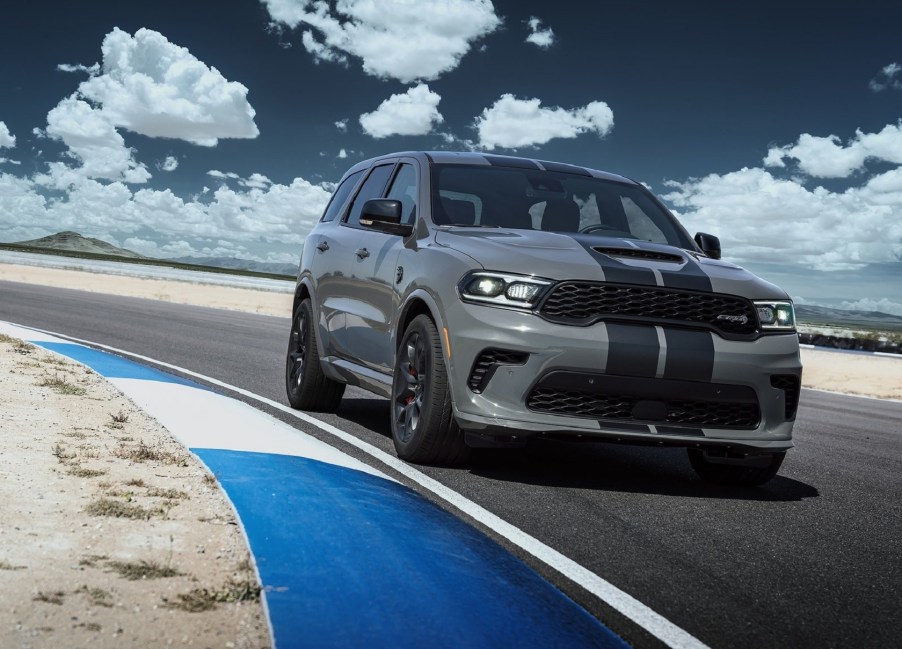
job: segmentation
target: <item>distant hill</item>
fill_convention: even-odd
[[[115,246],[99,239],[85,237],[75,232],[69,231],[64,231],[38,239],[18,242],[12,245],[35,248],[115,256],[136,259],[147,259],[144,256],[132,251]]]
[[[281,275],[297,276],[298,264],[290,264],[267,262],[262,262],[232,257],[201,257],[185,256],[166,260],[181,263],[216,267],[231,270],[248,270],[257,272]]]
[[[862,311],[841,309],[811,305],[795,305],[796,318],[800,323],[813,325],[893,331],[902,331],[902,317],[875,311]]]

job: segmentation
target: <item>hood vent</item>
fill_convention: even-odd
[[[623,248],[593,247],[594,251],[613,257],[628,258],[681,264],[686,262],[685,258],[680,255],[650,250],[631,248]]]

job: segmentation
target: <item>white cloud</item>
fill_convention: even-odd
[[[61,187],[72,183],[75,176],[113,180],[122,180],[132,183],[145,183],[151,176],[145,166],[135,161],[132,150],[126,146],[122,137],[102,113],[87,103],[73,96],[63,100],[48,113],[46,135],[63,142],[68,148],[68,155],[81,162],[80,167],[72,169],[60,163],[50,163],[50,173],[41,177],[41,182],[52,186]]]
[[[348,155],[345,149],[343,147],[339,152],[337,156],[340,159],[344,159],[348,157]]]
[[[201,62],[185,48],[171,43],[159,32],[141,28],[133,36],[115,27],[104,39],[102,46],[103,57],[102,72],[81,83],[78,90],[79,96],[97,104],[105,117],[112,125],[151,137],[177,138],[200,145],[214,146],[220,138],[255,138],[259,133],[254,121],[255,112],[246,99],[248,89],[240,83],[226,80],[218,70]]]
[[[231,179],[235,180],[240,178],[239,174],[232,172],[224,172],[217,170],[209,170],[206,174],[212,177],[222,179]]]
[[[239,180],[239,184],[246,187],[260,189],[264,189],[273,184],[271,180],[264,175],[258,173],[254,173],[246,179]]]
[[[502,23],[489,0],[337,0],[333,9],[325,2],[311,2],[307,0],[262,0],[274,22],[291,28],[306,25],[314,29],[303,32],[303,45],[317,60],[346,62],[348,55],[361,59],[364,71],[373,76],[396,79],[404,83],[420,80],[432,80],[456,67],[475,41],[494,31]]]
[[[490,107],[484,109],[481,116],[477,118],[474,125],[478,131],[480,147],[490,150],[496,147],[511,148],[541,145],[555,138],[573,138],[583,133],[593,132],[602,138],[613,128],[613,113],[606,103],[599,101],[592,102],[584,107],[568,110],[559,107],[551,108],[542,107],[539,99],[518,99],[510,94],[505,94]]]
[[[347,118],[334,122],[335,127],[342,132],[347,132],[348,119]]]
[[[401,94],[396,94],[382,102],[374,112],[361,114],[359,121],[365,133],[375,138],[382,138],[392,135],[423,135],[429,133],[434,125],[443,122],[443,118],[437,109],[441,97],[424,84],[420,84]]]
[[[542,22],[538,17],[531,17],[527,22],[530,32],[526,38],[526,42],[533,44],[543,49],[547,49],[553,45],[555,41],[555,37],[552,28],[547,28],[543,29],[541,26]]]
[[[867,133],[857,130],[854,138],[846,145],[835,135],[824,137],[813,136],[807,133],[800,136],[796,144],[770,148],[764,160],[765,166],[783,168],[787,158],[796,160],[801,171],[809,175],[820,178],[846,178],[863,168],[868,158],[902,165],[902,120],[898,123],[887,125],[878,133]]]
[[[896,89],[902,89],[902,81],[897,76],[902,68],[898,63],[893,62],[883,67],[877,77],[876,77],[869,82],[870,89],[875,92],[880,92],[889,88]]]
[[[171,172],[177,169],[179,165],[178,159],[173,156],[168,156],[160,163],[156,166],[162,171]]]
[[[215,240],[221,248],[225,236],[232,245],[258,250],[249,257],[265,261],[292,255],[295,261],[304,237],[321,214],[330,195],[325,187],[297,178],[288,185],[276,184],[260,174],[253,174],[243,182],[247,187],[236,191],[222,185],[214,193],[188,200],[178,197],[170,190],[141,189],[133,192],[124,182],[100,182],[80,175],[71,170],[71,183],[63,188],[64,196],[47,200],[42,193],[42,186],[30,180],[0,173],[0,240],[24,240],[63,230],[74,230],[88,236],[129,240],[137,252],[150,254],[149,244],[140,247],[138,240],[155,241],[160,250],[176,253],[166,248],[171,242],[183,241],[199,254]]]
[[[82,72],[87,73],[90,75],[97,75],[100,71],[100,63],[96,63],[90,66],[86,66],[81,64],[57,64],[57,70],[70,73],[77,72]]]
[[[16,143],[16,137],[11,134],[5,122],[0,121],[0,149],[5,148],[14,148]]]
[[[902,219],[897,218],[902,206],[902,169],[896,169],[874,177],[864,184],[836,193],[819,186],[810,190],[796,180],[775,178],[768,170],[744,168],[724,175],[712,174],[700,179],[667,183],[673,190],[663,197],[673,205],[689,230],[717,233],[724,242],[725,257],[745,263],[794,263],[825,271],[858,269],[872,263],[895,262],[902,258]]]

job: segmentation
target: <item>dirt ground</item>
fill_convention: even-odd
[[[166,430],[90,369],[0,334],[0,632],[0,648],[21,648],[216,647],[257,648],[270,646],[270,636],[260,600],[260,591],[244,537],[237,526],[233,510],[211,475]]]

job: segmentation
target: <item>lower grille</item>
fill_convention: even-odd
[[[474,363],[468,382],[469,387],[473,392],[481,393],[492,377],[499,365],[524,365],[529,358],[529,353],[500,349],[487,349],[481,352]]]
[[[526,404],[529,409],[536,412],[602,420],[610,420],[665,425],[676,425],[712,428],[755,429],[760,421],[760,409],[754,390],[746,386],[723,385],[659,379],[647,379],[566,372],[553,372],[541,380],[528,394]]]
[[[771,375],[771,386],[784,392],[784,398],[785,416],[787,420],[795,419],[800,393],[800,377],[793,375]]]

